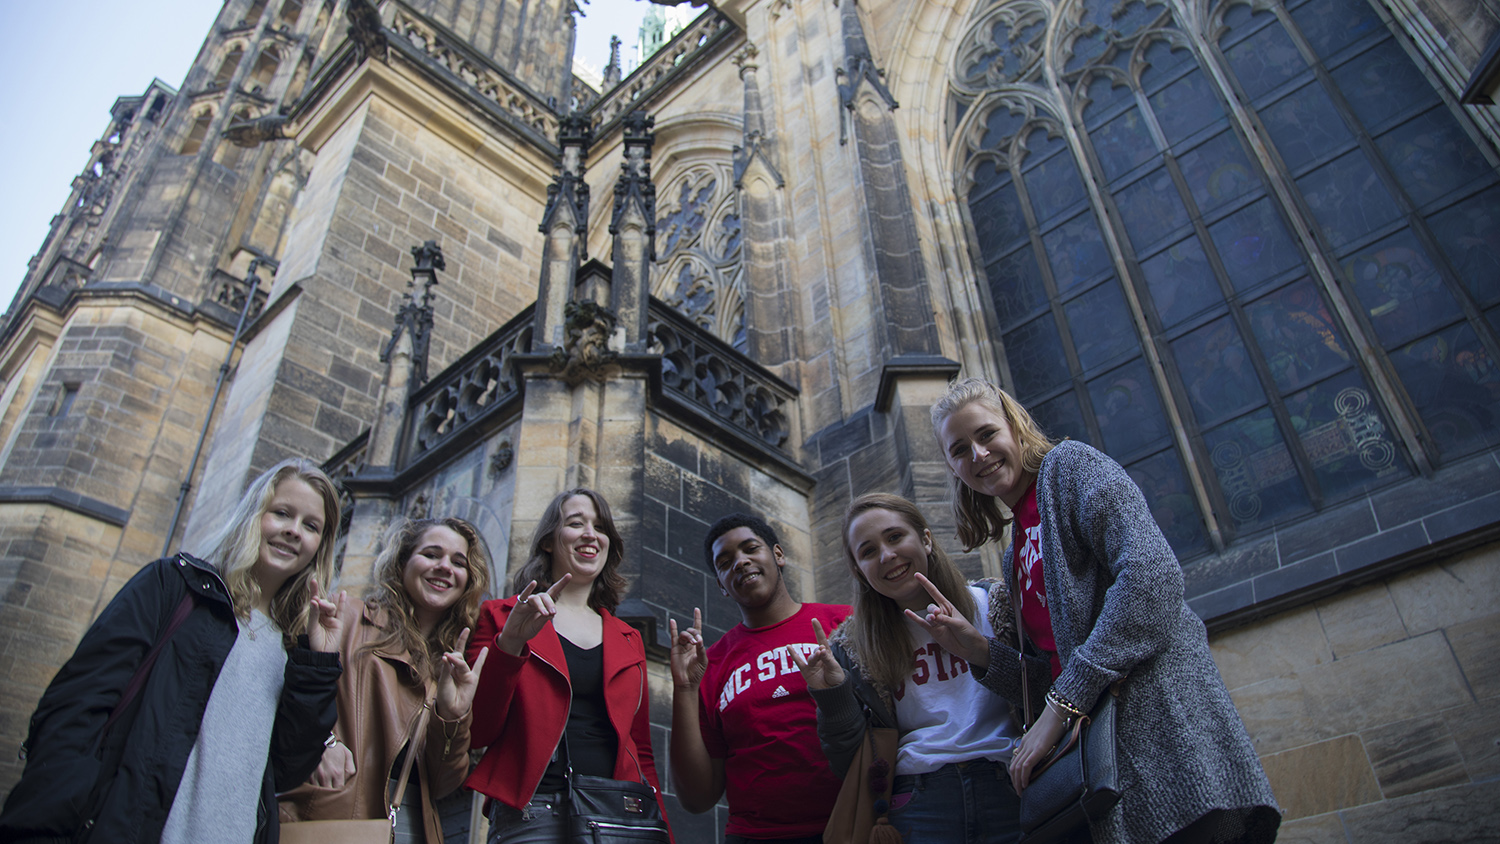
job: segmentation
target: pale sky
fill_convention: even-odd
[[[108,126],[110,108],[118,97],[140,95],[155,76],[178,89],[223,3],[212,0],[164,0],[31,2],[0,0],[0,30],[7,34],[5,50],[0,50],[0,113],[9,114],[8,127],[0,131],[0,173],[4,173],[4,201],[0,203],[0,314],[7,310],[26,272],[27,261],[39,250],[52,220],[69,196],[71,181],[88,163],[90,148]],[[578,55],[601,72],[606,62],[611,31],[633,46],[646,0],[593,0],[583,6],[584,15],[579,21]],[[629,45],[622,51],[627,62],[631,57]]]

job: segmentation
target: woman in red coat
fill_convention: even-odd
[[[468,650],[472,661],[485,646],[492,649],[474,700],[472,742],[489,748],[465,785],[490,797],[490,844],[558,844],[568,840],[568,772],[648,784],[655,793],[659,786],[650,743],[649,692],[644,647],[639,634],[612,614],[626,583],[618,571],[624,550],[604,498],[594,491],[580,488],[557,495],[544,511],[532,543],[530,557],[512,581],[516,597],[485,602]]]

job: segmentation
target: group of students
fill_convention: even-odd
[[[155,562],[134,576],[101,614],[41,698],[23,749],[27,766],[0,813],[0,838],[19,841],[274,842],[289,823],[388,816],[390,795],[401,792],[396,840],[440,844],[444,834],[433,803],[462,784],[486,796],[491,844],[571,843],[569,785],[575,774],[647,784],[666,818],[652,750],[646,653],[639,633],[613,615],[627,585],[619,570],[625,550],[604,497],[589,489],[568,490],[549,502],[505,599],[485,601],[491,561],[478,531],[461,519],[407,520],[393,529],[376,564],[373,588],[363,602],[328,594],[340,505],[331,480],[308,462],[292,459],[254,481],[202,561],[184,553]],[[1014,537],[1003,549],[1003,580],[966,583],[914,504],[893,494],[863,494],[845,512],[841,535],[854,593],[853,607],[798,602],[782,578],[786,558],[773,529],[758,517],[736,513],[716,521],[704,539],[704,561],[742,621],[710,646],[698,609],[686,630],[670,620],[673,695],[670,768],[678,802],[691,813],[728,801],[727,844],[818,842],[865,729],[892,726],[899,733],[888,819],[907,844],[1017,841],[1020,793],[1070,722],[1104,694],[1117,694],[1121,801],[1079,836],[1099,842],[1269,842],[1280,820],[1266,778],[1209,653],[1204,627],[1184,602],[1181,570],[1137,488],[1118,464],[1084,444],[1049,441],[1019,404],[990,383],[971,378],[954,384],[932,411],[934,430],[953,478],[953,511],[964,550]],[[1027,730],[1018,722],[1024,670],[1041,716]],[[470,773],[470,745],[487,749]]]

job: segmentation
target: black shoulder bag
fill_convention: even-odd
[[[1020,793],[1020,824],[1023,844],[1047,844],[1061,839],[1093,820],[1102,819],[1120,799],[1116,753],[1116,703],[1119,687],[1117,682],[1099,700],[1090,713],[1077,719],[1056,747],[1031,773],[1029,785]],[[1021,665],[1022,694],[1027,729],[1034,724],[1024,653],[1024,636],[1018,595],[1013,590],[1012,601]]]

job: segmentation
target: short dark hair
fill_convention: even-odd
[[[704,539],[704,560],[709,572],[717,577],[717,571],[714,564],[713,544],[726,533],[739,527],[747,527],[771,548],[779,546],[779,541],[773,528],[761,518],[743,513],[732,513],[721,518],[710,527]]]

